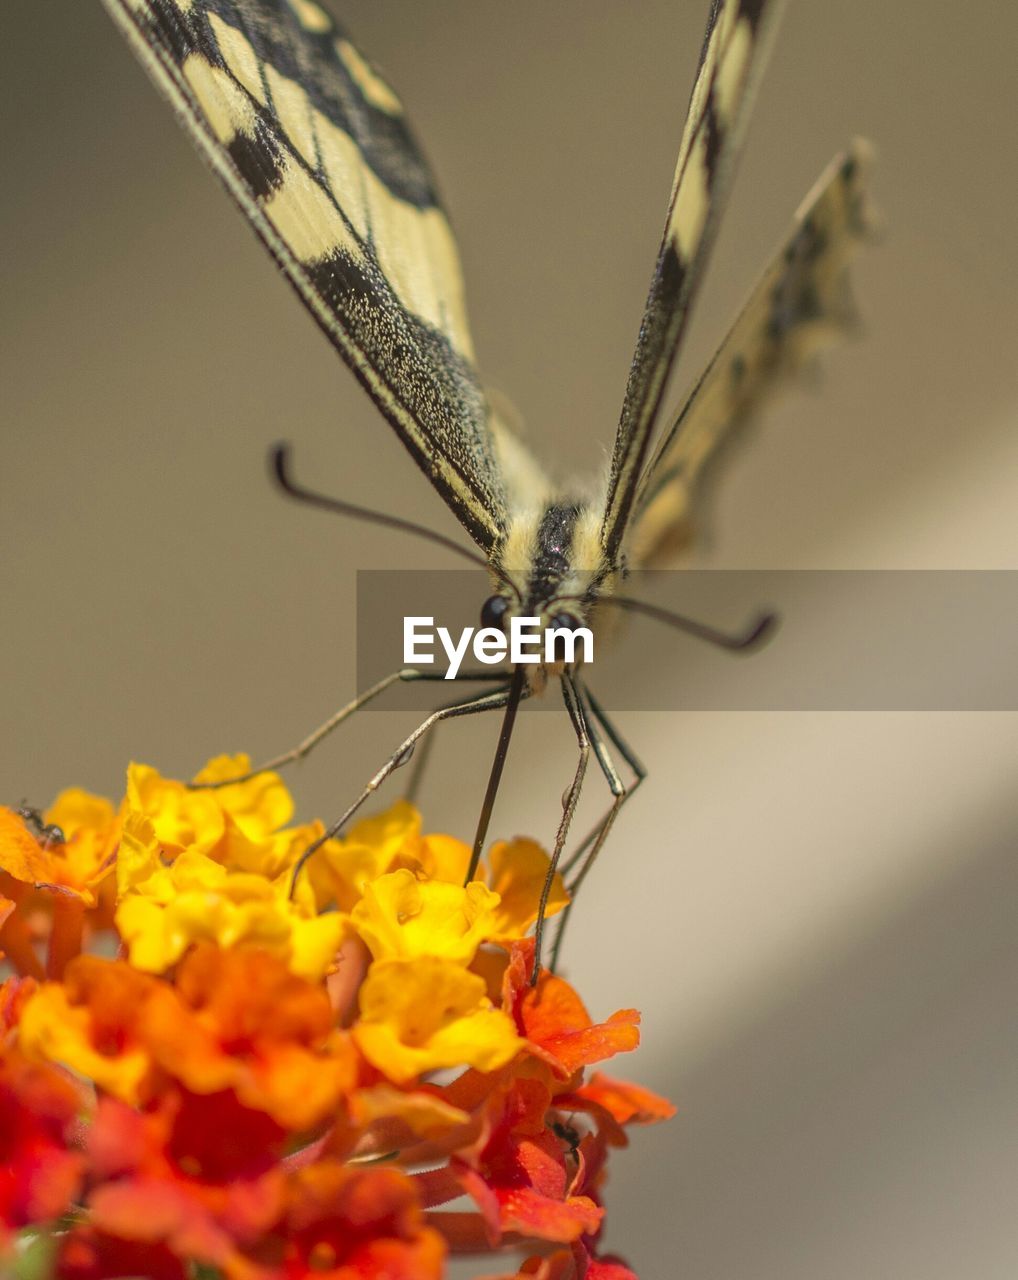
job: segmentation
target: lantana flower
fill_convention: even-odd
[[[547,853],[524,837],[496,843],[469,885],[470,847],[451,836],[425,833],[419,812],[403,801],[324,844],[296,878],[300,855],[324,832],[321,823],[294,824],[291,795],[276,773],[204,790],[133,764],[119,806],[81,791],[66,791],[44,815],[0,809],[0,948],[8,975],[0,990],[0,1272],[21,1254],[21,1236],[47,1243],[54,1280],[104,1280],[131,1275],[154,1280],[441,1280],[451,1253],[517,1251],[516,1271],[482,1262],[481,1271],[544,1280],[631,1280],[626,1265],[601,1253],[608,1151],[625,1145],[627,1127],[665,1119],[671,1106],[647,1090],[588,1069],[638,1045],[639,1015],[626,1009],[596,1020],[568,981],[534,968],[532,928],[548,867]],[[217,784],[249,771],[247,756],[212,760],[197,781]],[[569,897],[557,876],[549,897],[549,914],[563,909]]]

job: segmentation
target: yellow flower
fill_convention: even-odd
[[[346,927],[345,917],[337,913],[314,915],[307,892],[291,900],[289,870],[272,880],[262,875],[230,870],[196,848],[185,849],[169,865],[163,861],[155,823],[138,813],[127,814],[118,859],[118,903],[115,920],[132,965],[145,972],[162,973],[176,963],[193,943],[206,939],[222,947],[257,946],[283,959],[293,973],[317,980],[330,970]]]
[[[443,834],[428,834],[423,838],[422,847],[421,865],[425,873],[429,878],[463,885],[470,860],[471,847],[455,837]]]
[[[537,918],[540,896],[548,869],[549,857],[537,842],[528,838],[518,837],[510,841],[495,842],[488,855],[489,871],[487,876],[488,884],[500,900],[492,936],[507,941],[523,938]],[[546,917],[552,917],[568,904],[569,896],[560,874],[555,872],[547,905]]]
[[[190,847],[209,853],[221,841],[225,830],[225,815],[213,791],[190,791],[182,782],[163,778],[157,770],[147,765],[132,763],[128,769],[125,807],[126,815],[137,815],[149,819],[155,834],[155,840],[169,858]]]
[[[419,880],[412,871],[404,868],[378,878],[364,887],[363,897],[350,914],[351,922],[376,959],[388,957],[441,956],[465,965],[471,961],[479,945],[494,933],[499,897],[477,880],[464,887],[435,880]]]
[[[292,854],[295,839],[304,829],[283,829],[293,814],[293,800],[278,773],[261,773],[245,782],[212,790],[193,790],[180,781],[164,778],[150,766],[133,763],[129,768],[125,811],[149,818],[163,854],[171,858],[189,848],[211,856],[225,866],[272,876],[280,872]],[[248,755],[214,757],[196,777],[197,782],[212,782],[242,774],[251,767]]]
[[[218,854],[219,860],[236,869],[263,871],[270,874],[281,869],[282,860],[289,851],[294,832],[281,830],[292,820],[294,806],[289,790],[276,772],[264,772],[245,782],[220,788],[210,793],[223,811],[226,819],[223,842]],[[195,782],[214,782],[246,773],[252,765],[246,754],[213,757],[195,777]]]
[[[449,1133],[470,1123],[470,1114],[459,1107],[451,1105],[437,1093],[422,1091],[407,1092],[386,1083],[379,1083],[352,1092],[349,1099],[351,1119],[364,1130],[376,1125],[386,1134],[402,1133],[404,1144],[409,1145],[410,1138],[429,1141],[440,1140]]]
[[[352,1032],[364,1056],[396,1083],[405,1083],[424,1072],[446,1067],[466,1065],[488,1073],[509,1062],[525,1043],[517,1034],[512,1020],[486,998],[484,981],[447,958],[426,956],[413,959],[385,959],[374,962],[360,992],[360,1018]]]
[[[357,823],[346,837],[328,842],[309,863],[308,874],[320,906],[334,901],[340,910],[352,912],[369,895],[367,887],[404,868],[420,881],[462,887],[470,860],[471,846],[449,835],[421,833],[421,816],[410,803],[400,800],[385,812]],[[521,838],[494,844],[488,856],[488,868],[482,867],[478,878],[502,899],[493,922],[485,922],[483,937],[511,941],[522,938],[536,919],[540,896],[548,866],[548,856],[535,841]],[[376,956],[388,954],[447,954],[445,947],[409,942],[407,938],[382,940],[391,930],[378,925],[376,904],[363,906],[356,913],[359,929]],[[561,876],[555,874],[546,913],[553,916],[569,902]],[[451,908],[457,899],[447,897]]]
[[[364,819],[354,825],[347,836],[328,842],[310,861],[308,872],[320,903],[334,901],[340,910],[349,911],[360,900],[366,884],[400,865],[413,868],[420,865],[423,848],[420,813],[410,804],[401,800],[380,814]]]

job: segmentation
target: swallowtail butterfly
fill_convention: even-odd
[[[846,266],[867,225],[864,194],[866,147],[856,142],[833,160],[801,205],[790,232],[678,413],[658,433],[663,393],[704,271],[778,6],[777,0],[713,0],[686,120],[663,233],[638,334],[609,469],[599,482],[559,487],[493,408],[476,371],[456,247],[429,170],[392,87],[316,0],[104,0],[105,6],[299,296],[472,540],[480,555],[437,533],[434,539],[487,564],[494,588],[481,613],[484,624],[505,626],[513,614],[541,618],[543,626],[585,626],[607,605],[641,609],[618,590],[629,569],[656,564],[688,541],[704,477],[720,446],[785,376],[853,315],[846,283]],[[337,832],[439,718],[502,708],[503,727],[475,842],[474,863],[480,854],[519,701],[557,677],[579,743],[578,765],[565,797],[551,865],[558,863],[592,749],[613,793],[609,811],[564,867],[574,869],[573,891],[596,857],[624,800],[645,773],[573,664],[517,667],[511,677],[484,671],[489,687],[431,715],[394,753],[328,834]],[[275,765],[302,754],[353,710],[397,679],[422,678],[404,670],[363,695]],[[665,619],[735,649],[759,638],[760,628],[733,638],[670,614]],[[278,452],[278,478],[292,493],[348,513],[387,519],[296,488]],[[626,783],[613,760],[626,760],[635,781]]]

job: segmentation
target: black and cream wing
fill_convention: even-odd
[[[712,243],[752,97],[780,0],[714,0],[681,142],[663,236],[633,358],[611,462],[601,541],[609,561],[615,562],[623,540],[666,383]]]
[[[859,140],[832,161],[799,207],[791,232],[757,284],[729,332],[660,443],[638,489],[626,548],[628,562],[636,567],[659,563],[688,544],[705,485],[719,459],[765,402],[797,373],[816,351],[855,323],[855,310],[847,276],[851,258],[873,225],[865,188],[870,148]]]
[[[475,371],[457,250],[429,172],[391,88],[314,0],[102,0],[158,86],[164,91],[205,155],[314,316],[465,528],[487,551],[502,537],[508,506],[485,397]]]

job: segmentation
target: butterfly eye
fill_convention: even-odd
[[[482,627],[500,629],[504,629],[505,617],[509,608],[509,601],[502,595],[493,595],[486,600],[482,607],[480,617]]]
[[[575,631],[581,624],[574,616],[568,613],[558,613],[552,617],[548,625],[548,630],[560,630]],[[565,636],[558,635],[553,638],[552,645],[552,661],[565,661],[567,657],[567,640]]]

